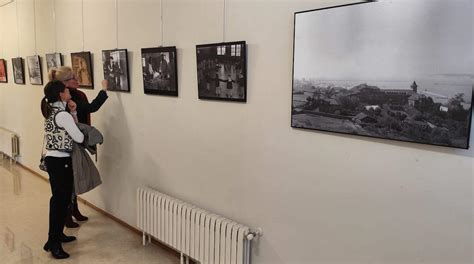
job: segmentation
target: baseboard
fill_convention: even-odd
[[[142,236],[142,232],[138,229],[132,226],[120,219],[93,204],[85,199],[78,196],[78,201],[79,201],[100,213],[105,216],[109,218],[128,229],[139,236]],[[152,237],[151,242],[161,248],[180,259],[180,253],[175,250],[167,245]],[[22,164],[18,162],[17,163],[20,167],[26,170],[36,176],[49,183],[48,179],[37,172]],[[196,263],[190,259],[191,264]]]

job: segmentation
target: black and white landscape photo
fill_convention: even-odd
[[[47,71],[49,72],[50,69],[54,68],[58,69],[61,65],[62,67],[62,58],[61,53],[49,53],[51,54],[46,54],[46,61]]]
[[[130,92],[129,81],[128,66],[127,49],[117,49],[113,50],[102,50],[102,61],[103,65],[104,77],[108,82],[108,90],[111,91],[126,92]]]
[[[444,1],[440,0],[411,0],[383,1],[364,3],[295,13],[295,28],[291,127],[326,131],[461,148],[469,147],[474,76],[473,71],[474,62],[472,21],[473,7],[471,0]]]
[[[246,102],[247,87],[246,60],[246,44],[244,40],[237,42],[233,42],[210,44],[200,45],[196,45],[197,66],[198,90],[198,95],[200,99],[235,101]]]
[[[144,87],[144,94],[154,94],[178,96],[177,60],[176,47],[159,47],[157,48],[146,48],[142,49],[142,67]]]
[[[27,57],[27,61],[29,76],[30,83],[34,85],[41,85],[43,84],[43,80],[42,75],[40,57],[37,55],[33,56],[29,56]]]
[[[24,66],[23,59],[22,57],[18,57],[16,58],[12,58],[12,64],[14,80],[15,84],[25,84]]]

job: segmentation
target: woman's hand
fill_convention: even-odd
[[[101,84],[102,86],[102,90],[107,91],[108,89],[108,81],[106,80],[102,80]]]
[[[67,103],[68,108],[70,111],[71,112],[76,112],[77,108],[77,104],[72,100],[69,100]]]
[[[69,100],[67,103],[67,108],[68,106],[69,111],[73,118],[75,123],[80,123],[78,122],[77,113],[77,105],[73,100]]]

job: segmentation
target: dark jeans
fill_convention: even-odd
[[[73,189],[73,182],[72,159],[69,157],[62,158],[52,157],[46,157],[45,161],[48,171],[52,195],[50,201],[49,224],[48,242],[53,243],[60,243],[60,237],[63,232],[65,222],[68,208],[71,202],[71,197]]]

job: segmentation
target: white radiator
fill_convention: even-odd
[[[143,233],[143,244],[146,241],[145,236],[150,235],[162,242],[182,253],[181,254],[181,263],[184,262],[183,256],[188,260],[188,256],[198,261],[203,264],[250,264],[250,245],[252,238],[258,234],[251,232],[248,227],[235,222],[154,190],[146,188],[138,188],[137,193],[137,215],[138,227]]]
[[[20,147],[19,136],[13,132],[9,130],[2,128],[0,128],[0,151],[4,154],[11,158],[12,160],[16,161],[20,154]]]

